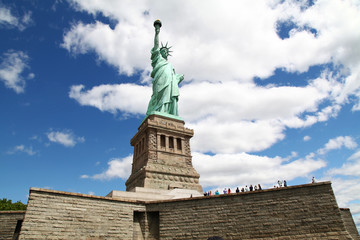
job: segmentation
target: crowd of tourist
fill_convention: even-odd
[[[275,184],[274,187],[274,188],[287,187],[287,183],[286,180],[280,181],[279,179],[276,186]]]
[[[262,188],[260,184],[256,184],[258,185],[249,185],[249,188],[247,184],[246,186],[241,188],[241,190],[238,186],[235,191],[232,191],[231,188],[224,188],[223,193],[224,194],[237,193],[244,192],[255,191],[262,190]],[[206,192],[205,191],[204,196],[219,195],[220,195],[220,193],[217,189],[214,193],[211,191]]]
[[[262,188],[260,184],[256,184],[258,185],[249,185],[249,188],[247,184],[246,186],[239,189],[239,187],[238,186],[234,192],[230,189],[232,188],[224,188],[223,193],[224,194],[236,193],[262,190]],[[286,187],[288,186],[286,180],[281,181],[279,179],[276,185],[275,184],[273,188],[277,188]],[[204,196],[219,195],[220,195],[220,193],[217,189],[215,192],[210,191],[206,192],[204,192]],[[312,183],[316,183],[316,181],[315,177],[312,177]]]

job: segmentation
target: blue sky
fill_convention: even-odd
[[[0,0],[0,111],[0,197],[26,203],[29,187],[36,187],[104,196],[112,190],[125,190],[125,182],[129,175],[133,151],[130,141],[144,117],[151,96],[150,57],[154,34],[153,21],[160,18],[163,23],[160,34],[160,40],[173,46],[173,56],[169,58],[177,72],[186,75],[180,89],[179,112],[188,127],[194,129],[195,134],[191,143],[194,165],[201,176],[200,181],[206,191],[260,183],[265,187],[271,187],[280,179],[286,179],[289,185],[309,183],[314,175],[318,181],[332,181],[339,207],[349,207],[356,222],[360,225],[360,43],[360,3],[356,1],[321,0],[317,1],[229,1],[220,5],[215,1],[200,2],[188,1],[169,2],[164,6],[162,1],[97,1],[93,0],[33,1],[8,1]]]

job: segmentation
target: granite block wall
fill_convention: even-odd
[[[145,206],[134,201],[126,201],[114,200],[104,197],[100,197],[42,189],[31,188],[28,205],[19,239],[82,239],[86,240],[103,239],[133,239],[133,215],[134,211],[145,211]]]
[[[359,233],[357,229],[351,213],[349,208],[340,208],[341,215],[343,219],[345,226],[347,230],[351,235],[354,238],[352,239],[360,240],[360,238]]]
[[[234,239],[353,239],[346,229],[333,193],[330,181],[325,183],[311,184],[284,188],[234,194],[204,197],[184,200],[161,201],[147,205],[147,211],[160,211],[160,239],[206,239],[211,236],[220,236],[227,240]]]
[[[88,240],[103,239],[136,239],[140,240],[175,239],[206,239],[211,236],[220,236],[227,240],[236,239],[333,239],[359,239],[350,212],[345,209],[339,209],[330,182],[319,183],[243,193],[150,202],[133,201],[100,197],[35,188],[31,188],[28,205],[20,235],[20,239],[84,239]]]
[[[25,211],[0,211],[0,240],[12,240],[14,235],[15,231],[18,221],[19,221],[23,220],[25,213]]]

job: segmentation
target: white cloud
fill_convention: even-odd
[[[359,222],[360,210],[359,204],[360,198],[360,179],[359,177],[350,179],[345,179],[339,176],[338,177],[334,177],[330,178],[332,182],[333,189],[338,203],[339,207],[345,207],[350,208],[352,214],[355,220],[357,227],[360,228],[360,220]]]
[[[67,147],[72,147],[76,145],[77,143],[81,143],[85,141],[85,138],[83,137],[78,137],[73,134],[72,131],[68,130],[60,131],[56,131],[50,130],[46,135],[51,142],[58,143]]]
[[[360,150],[356,152],[353,155],[348,158],[347,162],[346,162],[339,168],[334,168],[329,170],[327,174],[331,176],[339,175],[348,176],[358,177],[360,182]],[[360,201],[360,196],[359,199]]]
[[[140,21],[144,16],[144,9],[146,10],[147,1],[141,0],[136,2],[126,1],[109,0],[105,2],[104,1],[82,0],[81,1],[77,0],[69,0],[73,7],[81,11],[86,11],[91,14],[95,15],[100,13],[105,16],[118,21],[126,19],[131,19],[132,22]]]
[[[332,139],[329,140],[328,143],[325,144],[324,148],[319,149],[318,152],[320,154],[325,154],[331,150],[338,149],[345,147],[349,149],[353,149],[357,147],[357,144],[352,137],[348,136],[339,136],[339,137]]]
[[[262,183],[260,184],[270,186],[279,179],[284,180],[282,179],[290,180],[308,175],[312,172],[326,166],[325,160],[317,159],[317,160],[309,158],[303,159],[298,159],[290,161],[289,158],[276,157],[272,158],[264,156],[260,156],[243,153],[237,154],[217,154],[213,156],[203,154],[195,152],[193,155],[193,162],[194,166],[199,172],[201,176],[200,181],[203,187],[222,187],[226,186],[231,187]]]
[[[275,119],[290,119],[305,112],[314,112],[317,108],[317,104],[328,97],[328,92],[323,89],[318,88],[315,83],[326,80],[317,79],[311,84],[305,87],[271,86],[263,87],[248,83],[229,82],[223,83],[211,83],[203,82],[184,85],[181,89],[181,96],[180,100],[181,114],[187,119],[193,121],[209,116],[216,116],[220,121],[239,120],[249,120],[258,119],[262,120]]]
[[[227,122],[218,120],[213,118],[208,118],[196,123],[188,123],[187,126],[193,129],[196,129],[196,133],[192,141],[192,148],[194,151],[218,153],[233,153],[245,151],[250,152],[263,150],[269,147],[278,141],[284,138],[283,127],[278,121],[231,121]]]
[[[26,12],[22,18],[21,20],[23,25],[22,25],[24,29],[28,26],[32,24],[33,24],[33,20],[31,16],[32,16],[32,12],[30,11],[28,12]]]
[[[298,128],[311,125],[319,121],[325,121],[337,111],[337,107],[326,107],[317,112],[318,106],[329,94],[331,87],[326,79],[319,78],[312,81],[311,85],[304,87],[279,87],[273,86],[259,87],[254,84],[233,82],[217,83],[197,83],[184,85],[181,89],[179,108],[180,115],[186,120],[188,126],[197,130],[192,146],[195,151],[232,153],[246,151],[257,151],[264,150],[283,138],[286,127]],[[108,111],[115,114],[119,112],[123,114],[141,115],[145,113],[151,94],[151,87],[132,84],[119,84],[115,85],[100,85],[88,90],[82,85],[75,85],[70,88],[69,97],[74,99],[82,105],[95,107],[102,111]],[[212,126],[212,131],[208,131],[208,126]]]
[[[175,56],[172,60],[177,69],[187,76],[186,80],[233,81],[251,81],[254,76],[265,77],[271,76],[276,68],[283,68],[292,72],[298,71],[302,72],[307,71],[310,66],[324,63],[350,61],[352,65],[358,66],[359,57],[353,49],[358,49],[359,31],[356,26],[360,24],[359,9],[347,1],[317,1],[314,6],[304,9],[304,0],[297,3],[286,1],[282,4],[275,4],[269,1],[231,1],[220,5],[215,1],[207,1],[206,11],[197,11],[203,8],[202,2],[182,1],[181,6],[174,2],[167,4],[166,9],[160,1],[144,1],[140,4],[135,4],[128,2],[105,2],[72,0],[78,10],[86,11],[95,16],[99,13],[109,17],[115,21],[116,25],[114,29],[100,22],[92,24],[79,23],[74,25],[72,29],[65,34],[63,46],[74,53],[83,53],[91,51],[95,51],[102,60],[118,67],[120,73],[132,74],[135,69],[145,69],[151,46],[153,33],[152,21],[160,17],[163,21],[164,25],[160,38],[174,44]],[[298,26],[296,30],[292,29],[290,38],[280,39],[277,34],[277,22],[286,20],[295,22]],[[317,32],[316,36],[306,28],[314,28]],[[175,15],[171,9],[176,9]],[[339,52],[343,53],[340,57]]]
[[[16,146],[11,150],[6,153],[10,154],[14,154],[18,152],[22,152],[27,154],[31,156],[35,155],[36,153],[37,155],[37,152],[33,150],[32,146],[28,147],[27,147],[24,145],[19,145],[17,146]]]
[[[356,152],[347,159],[349,160],[358,160],[359,159],[360,161],[360,151],[358,151]]]
[[[249,120],[258,119],[263,120],[283,118],[284,119],[290,119],[307,111],[311,113],[317,109],[317,104],[328,97],[328,93],[315,84],[305,87],[259,87],[253,84],[243,84],[235,82],[217,83],[203,83],[187,84],[181,87],[181,94],[179,108],[183,117],[190,121],[197,121],[205,117],[211,116],[215,116],[221,121],[233,119],[234,120]],[[69,93],[69,97],[75,99],[82,105],[87,105],[95,107],[102,111],[108,111],[114,113],[118,111],[127,111],[134,114],[144,114],[151,95],[151,87],[132,84],[116,84],[112,85],[100,85],[84,92],[84,85],[76,85],[72,86]],[[320,81],[315,79],[314,83]]]
[[[358,149],[353,155],[349,157],[345,163],[341,167],[337,168],[333,168],[328,170],[324,178],[332,180],[332,185],[335,193],[338,204],[341,207],[345,207],[350,208],[352,214],[358,229],[360,229],[360,204],[359,206],[360,198],[360,152]]]
[[[85,179],[90,178],[98,180],[110,180],[116,178],[126,179],[130,176],[133,157],[134,156],[130,155],[124,158],[117,158],[111,159],[108,163],[108,169],[107,169],[101,173],[92,176],[87,175],[83,175],[80,177]]]
[[[103,85],[97,86],[85,91],[83,85],[78,85],[72,86],[69,93],[69,97],[74,99],[82,105],[87,106],[92,106],[97,108],[102,111],[108,111],[115,114],[119,111],[121,111],[126,114],[142,114],[146,112],[147,104],[145,99],[150,99],[151,95],[151,88],[149,87],[132,84],[120,84],[118,85]]]
[[[142,5],[117,1],[103,2],[90,0],[82,1],[70,1],[77,10],[88,12],[95,17],[100,14],[111,19],[113,27],[99,21],[90,24],[76,23],[65,33],[62,46],[72,53],[77,54],[95,52],[101,60],[118,68],[120,74],[132,75],[138,72],[142,81],[149,82],[150,50],[152,46],[154,30],[152,24],[153,19],[162,18],[163,25],[160,35],[161,40],[174,45],[174,57],[169,59],[178,72],[185,74],[185,84],[182,86],[179,107],[180,114],[190,126],[196,126],[198,130],[194,140],[194,150],[204,152],[222,149],[226,152],[257,151],[265,149],[284,138],[285,128],[304,128],[336,116],[351,95],[360,102],[360,54],[353,54],[353,49],[357,52],[360,35],[360,19],[359,8],[348,2],[330,1],[318,1],[311,7],[304,1],[285,1],[280,4],[275,1],[233,1],[219,6],[216,1],[207,1],[207,11],[198,12],[201,3],[190,1],[183,1],[180,8],[179,3],[171,2],[164,8],[162,2],[142,1]],[[144,114],[151,94],[151,87],[132,84],[119,84],[117,85],[101,85],[88,90],[82,85],[72,86],[69,96],[83,105],[92,106],[104,111],[126,115],[131,114]],[[291,72],[303,72],[317,64],[327,64],[331,66],[315,79],[306,80],[305,86],[278,86],[275,82],[267,86],[259,86],[253,83],[253,77],[265,78],[273,75],[275,69],[279,68]],[[222,139],[221,142],[206,143],[201,146],[195,142],[203,142],[210,136],[206,132],[207,123],[217,124],[213,134],[236,130],[235,138],[226,140],[219,134],[213,139]],[[277,34],[279,23],[290,20],[296,27],[290,31],[289,38],[281,39]],[[241,137],[249,137],[248,143],[235,141]],[[356,102],[353,109],[358,110]],[[175,14],[171,9],[178,9]],[[292,84],[292,79],[286,79]]]
[[[29,79],[33,79],[35,76],[35,74],[33,73],[29,73],[27,77]]]
[[[98,54],[99,59],[117,67],[120,74],[131,75],[140,70],[146,69],[148,65],[148,59],[149,57],[142,53],[146,52],[149,53],[151,46],[143,44],[144,39],[150,39],[151,37],[150,32],[143,28],[133,25],[127,25],[126,23],[116,26],[115,29],[111,29],[110,26],[100,22],[91,25],[90,24],[86,25],[82,23],[73,26],[71,30],[64,36],[64,42],[62,46],[75,54],[84,53],[94,51]],[[125,51],[124,49],[127,49],[131,51]],[[126,35],[126,39],[122,37]]]
[[[16,26],[18,23],[18,19],[12,15],[10,9],[4,7],[0,7],[0,24],[3,25],[7,24],[10,25]]]
[[[304,136],[303,140],[306,141],[312,140],[311,139],[311,137],[309,136]]]
[[[33,23],[33,21],[31,17],[32,13],[30,11],[25,13],[23,17],[14,16],[11,12],[11,9],[6,7],[0,7],[0,26],[8,27],[9,28],[13,28],[15,27],[22,31],[26,28]]]
[[[21,51],[16,51],[10,50],[4,54],[1,58],[0,69],[0,80],[4,82],[5,86],[12,89],[17,93],[23,93],[25,88],[26,83],[24,78],[22,75],[25,69],[29,68],[28,63],[29,58],[27,54]],[[34,75],[30,72],[30,76],[34,77]]]

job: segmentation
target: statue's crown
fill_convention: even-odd
[[[161,45],[160,52],[162,49],[166,49],[169,56],[171,56],[171,54],[170,53],[174,51],[170,51],[170,48],[173,46],[168,47],[168,45],[167,47],[168,43],[167,41],[166,45],[162,45],[164,44],[162,42]]]

